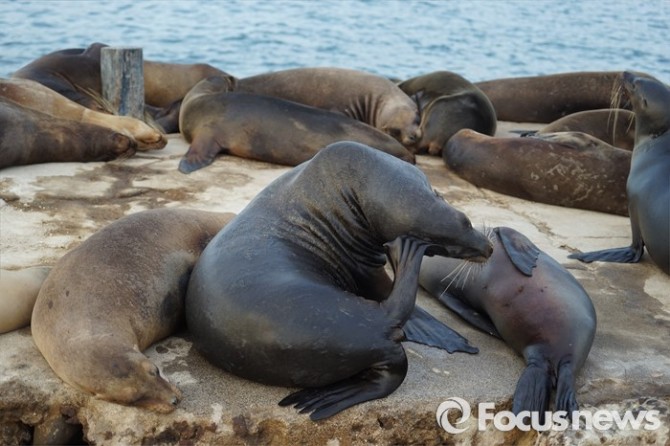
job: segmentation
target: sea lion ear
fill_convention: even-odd
[[[537,265],[537,259],[541,250],[535,245],[524,235],[510,228],[504,227],[497,227],[494,230],[498,236],[504,249],[510,260],[519,272],[529,277],[532,277],[532,271]]]

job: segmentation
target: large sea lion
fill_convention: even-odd
[[[0,334],[27,326],[30,322],[31,314],[38,294],[42,284],[50,271],[50,267],[45,267],[40,266],[14,270],[0,269]]]
[[[450,139],[443,153],[444,162],[453,171],[476,186],[524,199],[549,204],[623,215],[627,215],[625,186],[631,159],[631,152],[611,146],[584,133],[568,132],[540,135],[533,137],[490,137],[464,128]]]
[[[51,162],[74,162],[107,161],[120,157],[131,157],[137,151],[137,141],[106,127],[54,117],[18,105],[12,101],[0,97],[0,168],[21,165]]]
[[[527,366],[518,381],[513,400],[513,413],[518,414],[522,411],[538,412],[542,420],[548,407],[552,387],[556,387],[555,411],[578,411],[575,390],[575,377],[585,361],[590,350],[596,329],[596,314],[589,295],[569,272],[520,233],[506,226],[490,229],[489,236],[494,245],[493,254],[484,264],[468,267],[461,261],[442,257],[424,258],[420,274],[420,285],[435,297],[475,326],[501,338],[526,360]]]
[[[421,116],[421,121],[420,125],[421,137],[416,144],[417,153],[426,152],[433,155],[440,155],[449,138],[462,128],[468,128],[484,134],[493,136],[496,130],[497,122],[495,111],[493,106],[488,98],[482,91],[460,75],[447,71],[438,71],[409,79],[398,84],[401,90],[417,101]]]
[[[32,332],[35,343],[56,374],[66,383],[103,399],[118,403],[146,408],[160,412],[171,412],[180,397],[179,390],[162,377],[157,367],[140,352],[153,343],[171,334],[182,321],[184,293],[192,266],[207,242],[232,218],[232,214],[168,208],[138,212],[114,222],[94,234],[58,261],[42,286],[32,316]]]
[[[331,143],[343,140],[350,140],[368,145],[414,164],[414,155],[395,139],[366,124],[343,115],[285,100],[279,98],[239,92],[229,92],[231,85],[227,78],[211,77],[197,84],[184,99],[180,116],[181,133],[191,145],[179,165],[179,170],[188,173],[211,164],[217,154],[223,152],[242,157],[268,162],[294,166],[311,158],[322,148]]]
[[[568,114],[586,110],[610,108],[617,97],[617,88],[620,82],[621,72],[573,72],[538,76],[505,78],[474,83],[477,87],[483,91],[493,104],[498,120],[505,121],[550,123]],[[630,105],[623,101],[618,107],[630,109]]]
[[[128,136],[137,142],[138,150],[149,150],[163,148],[167,143],[165,136],[160,132],[140,120],[130,117],[113,115],[96,111],[85,107],[52,90],[37,82],[25,79],[15,78],[13,79],[0,79],[0,96],[15,103],[20,106],[58,118],[102,126]]]
[[[670,88],[661,82],[648,76],[627,72],[623,75],[623,85],[632,103],[636,118],[635,135],[635,143],[626,188],[633,243],[628,247],[609,249],[585,253],[574,253],[569,256],[586,262],[601,261],[628,263],[638,262],[642,257],[645,245],[652,260],[661,270],[670,275]]]
[[[12,77],[32,80],[38,82],[76,102],[88,108],[103,112],[111,112],[102,99],[102,86],[100,66],[101,50],[109,45],[101,43],[94,43],[84,49],[80,48],[55,51],[40,57],[13,73]],[[203,63],[189,64],[167,63],[143,60],[143,68],[146,111],[166,133],[178,132],[178,113],[180,101],[195,84],[204,78],[215,75],[229,76],[228,74],[208,64]]]
[[[543,127],[539,130],[535,132],[526,132],[521,136],[530,136],[540,134],[544,134],[564,132],[580,132],[588,134],[607,143],[612,146],[628,150],[632,150],[634,146],[635,124],[635,116],[634,112],[623,109],[601,109],[597,110],[588,110],[571,114],[557,120]]]
[[[298,68],[272,72],[239,79],[234,90],[269,96],[273,96],[327,110],[341,113],[370,125],[393,137],[407,147],[412,147],[420,137],[419,124],[420,118],[416,104],[390,80],[367,72],[341,68]]]
[[[424,174],[418,168],[379,151],[354,142],[339,142],[322,149],[315,157],[283,175],[261,191],[227,228],[218,233],[199,257],[189,283],[186,300],[187,325],[196,346],[212,363],[240,376],[273,385],[310,387],[282,399],[281,405],[295,404],[315,420],[328,417],[356,404],[386,396],[401,384],[407,371],[407,359],[400,343],[406,328],[429,314],[414,309],[420,256],[429,243],[430,253],[482,261],[492,250],[486,237],[473,229],[467,217],[455,209],[434,192]],[[389,246],[391,263],[396,270],[393,285],[383,268],[385,244]],[[460,337],[441,346],[449,350],[474,351]],[[436,347],[440,337],[430,337]],[[433,318],[432,327],[443,325]]]

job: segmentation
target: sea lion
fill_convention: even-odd
[[[11,77],[32,80],[41,84],[77,103],[87,108],[101,112],[109,112],[108,107],[102,102],[102,93],[100,67],[100,49],[108,45],[94,43],[85,49],[80,48],[60,50],[43,55],[14,72]]]
[[[340,68],[298,68],[272,72],[239,79],[234,90],[269,96],[273,96],[311,106],[341,113],[370,125],[393,137],[410,149],[421,136],[419,126],[420,118],[416,104],[396,85],[388,79],[362,71]]]
[[[108,128],[131,138],[136,141],[138,150],[151,150],[164,148],[167,143],[165,136],[160,132],[140,120],[130,117],[113,115],[96,111],[85,107],[48,88],[37,82],[25,79],[16,78],[12,79],[0,79],[0,96],[15,103],[20,106],[58,118],[96,125]]]
[[[40,290],[32,315],[32,333],[36,345],[56,374],[66,383],[108,401],[150,409],[159,412],[171,412],[180,397],[179,390],[162,377],[157,367],[140,352],[153,343],[173,333],[183,318],[183,299],[191,268],[206,243],[232,218],[232,214],[213,213],[202,211],[166,208],[139,212],[115,221],[96,233],[58,260]]]
[[[4,98],[0,97],[0,168],[21,165],[54,162],[76,162],[107,161],[120,157],[130,157],[137,151],[137,141],[106,127],[70,120],[58,118],[26,108]]]
[[[615,100],[621,72],[573,72],[538,76],[505,78],[474,83],[476,87],[483,91],[493,104],[498,120],[504,121],[550,123],[568,114],[586,110],[610,108]],[[630,104],[624,101],[617,106],[630,110]]]
[[[35,301],[42,284],[51,269],[50,267],[39,266],[15,270],[0,269],[0,334],[27,326],[30,322],[31,315]]]
[[[543,134],[563,132],[580,132],[588,134],[597,138],[612,146],[627,150],[632,150],[634,146],[635,124],[635,116],[634,112],[623,109],[609,109],[589,110],[575,113],[568,115],[553,122],[535,132],[526,132],[521,136],[531,136],[537,134]]]
[[[653,262],[664,272],[670,275],[670,127],[670,88],[661,82],[646,75],[641,76],[637,73],[625,72],[623,76],[623,86],[632,102],[636,118],[635,135],[635,143],[626,188],[633,243],[628,247],[609,249],[585,253],[574,253],[569,256],[585,262],[600,261],[627,263],[635,263],[641,259],[645,246]]]
[[[191,145],[179,165],[179,170],[185,174],[211,164],[217,154],[223,152],[242,157],[268,162],[294,166],[311,158],[322,148],[331,143],[343,140],[350,140],[366,144],[414,164],[414,155],[395,139],[366,124],[343,115],[277,98],[240,92],[229,92],[230,84],[228,79],[221,77],[211,77],[197,84],[184,99],[180,115],[180,126],[182,135]]]
[[[400,343],[403,338],[401,327],[416,324],[414,309],[420,256],[429,243],[429,253],[482,261],[492,250],[486,237],[473,229],[466,216],[449,205],[431,188],[425,175],[415,166],[361,144],[347,141],[329,145],[308,161],[287,172],[261,191],[226,229],[219,232],[203,252],[193,270],[186,297],[187,326],[198,349],[214,364],[239,376],[272,385],[310,387],[282,399],[281,405],[294,405],[310,413],[313,420],[323,419],[354,405],[391,394],[402,382],[407,370],[407,359]],[[443,345],[428,342],[451,351],[475,351],[459,336]],[[384,244],[389,246],[389,257],[396,273],[393,285],[384,270]],[[443,325],[434,319],[431,328]],[[421,341],[405,333],[408,340]]]
[[[541,420],[548,407],[552,387],[556,387],[555,411],[578,411],[575,388],[575,376],[584,364],[592,344],[596,328],[596,313],[590,298],[582,286],[568,271],[519,232],[507,227],[497,227],[488,232],[494,247],[493,254],[486,262],[468,269],[464,262],[447,258],[424,258],[420,273],[420,283],[423,288],[474,326],[501,338],[526,360],[527,366],[518,381],[513,400],[513,413],[518,414],[522,411],[539,412]]]
[[[427,152],[432,155],[440,155],[446,143],[452,135],[462,128],[469,128],[481,133],[493,136],[496,130],[497,122],[495,111],[492,104],[486,95],[470,82],[458,74],[447,71],[438,71],[409,79],[398,84],[400,88],[417,102],[421,116],[420,130],[422,137],[417,141],[416,148],[417,153]]]
[[[100,66],[101,50],[109,45],[101,43],[94,43],[84,49],[80,48],[55,51],[40,57],[13,73],[11,77],[33,80],[90,109],[107,113],[112,112],[102,99],[102,84]],[[166,63],[147,60],[143,60],[143,69],[146,111],[166,133],[178,132],[178,112],[180,101],[195,84],[206,77],[214,75],[231,76],[206,63],[187,64]]]
[[[476,186],[524,199],[555,205],[623,215],[627,215],[625,184],[630,164],[631,152],[613,147],[587,134],[576,132],[566,132],[521,138],[517,137],[490,137],[464,128],[449,140],[443,154],[444,163],[453,171]]]

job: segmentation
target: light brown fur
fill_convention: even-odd
[[[116,221],[99,231],[60,259],[43,285],[33,311],[32,330],[35,343],[57,375],[70,385],[109,401],[146,408],[160,412],[172,412],[181,395],[178,389],[161,376],[157,367],[141,352],[153,343],[173,333],[183,319],[183,303],[185,287],[192,267],[207,242],[232,218],[233,214],[220,214],[194,210],[161,209],[140,212]]]

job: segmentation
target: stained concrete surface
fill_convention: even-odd
[[[146,353],[183,392],[183,399],[174,413],[163,415],[101,401],[68,387],[56,377],[33,343],[29,327],[0,336],[0,444],[32,441],[33,434],[67,426],[83,426],[78,438],[93,444],[300,444],[321,445],[384,444],[669,444],[670,366],[670,279],[645,256],[640,264],[579,263],[566,257],[576,249],[589,250],[628,245],[630,234],[628,218],[529,202],[476,188],[448,171],[440,158],[419,156],[417,164],[428,176],[432,184],[453,205],[465,212],[475,224],[506,225],[521,231],[575,275],[593,299],[599,324],[590,356],[577,379],[578,399],[584,411],[658,410],[661,424],[657,430],[627,429],[549,431],[545,432],[498,431],[489,423],[485,431],[477,431],[477,402],[495,402],[497,411],[509,409],[516,382],[525,363],[502,342],[471,328],[420,290],[418,302],[468,339],[481,350],[478,355],[454,354],[406,342],[410,369],[402,386],[387,398],[363,404],[316,424],[293,409],[276,406],[292,389],[265,386],[240,379],[213,367],[193,349],[187,332],[181,332],[151,347]],[[188,146],[179,135],[170,135],[166,149],[108,163],[58,163],[8,168],[0,172],[0,268],[9,269],[52,263],[100,228],[124,215],[144,209],[175,206],[238,213],[263,187],[290,168],[225,156],[219,157],[213,165],[188,175],[178,173],[176,165]],[[438,426],[435,414],[438,404],[450,397],[462,397],[475,408],[464,433],[451,435]],[[523,125],[501,123],[500,135],[510,128],[530,128]]]

